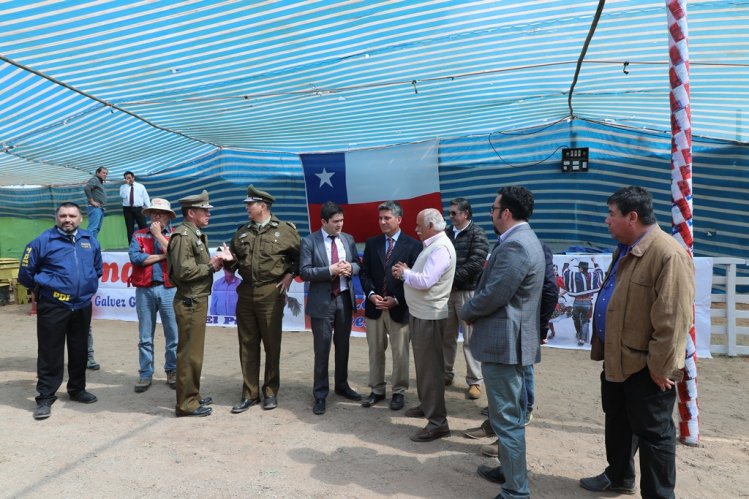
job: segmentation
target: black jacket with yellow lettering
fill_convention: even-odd
[[[21,284],[34,291],[40,299],[45,299],[73,309],[81,309],[90,305],[93,296],[97,290],[102,271],[102,260],[99,242],[87,231],[79,228],[73,240],[53,226],[27,245],[23,255],[19,270],[18,279]]]

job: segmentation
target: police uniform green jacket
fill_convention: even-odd
[[[213,268],[210,263],[210,254],[206,235],[191,222],[185,222],[176,228],[170,238],[167,251],[169,278],[177,287],[176,296],[180,298],[201,298],[209,295],[213,281]]]
[[[270,283],[278,283],[286,273],[298,275],[301,240],[296,228],[292,223],[281,221],[272,214],[270,221],[262,227],[252,221],[239,227],[232,239],[230,249],[235,259],[231,269],[238,268],[244,285],[258,286]]]

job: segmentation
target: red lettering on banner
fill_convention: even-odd
[[[115,263],[111,263],[103,262],[103,273],[101,278],[101,282],[117,282],[118,278],[119,270],[119,266]]]

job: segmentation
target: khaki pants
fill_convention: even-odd
[[[404,394],[409,385],[409,328],[407,324],[402,324],[395,321],[390,317],[389,311],[384,310],[378,319],[366,319],[367,341],[369,348],[369,384],[374,394],[385,394],[385,352],[387,348],[389,339],[391,344],[392,364],[392,393]]]
[[[474,291],[469,291],[452,291],[448,303],[448,316],[443,345],[443,352],[445,369],[444,378],[452,381],[454,377],[454,365],[458,349],[457,341],[460,327],[462,327],[464,340],[463,345],[463,352],[466,363],[466,385],[481,385],[483,381],[480,362],[474,359],[470,346],[470,341],[472,333],[472,327],[458,318],[463,305],[473,297]]]

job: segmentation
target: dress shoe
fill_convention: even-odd
[[[69,394],[70,399],[74,401],[86,404],[94,403],[99,399],[93,394],[84,390],[84,391]]]
[[[271,410],[276,408],[277,406],[277,401],[276,396],[266,396],[263,401],[263,409],[266,410]]]
[[[503,472],[501,466],[493,467],[485,465],[480,465],[477,470],[478,475],[487,480],[491,482],[501,484],[505,483],[505,477]]]
[[[208,397],[201,398],[199,401],[200,405],[207,406],[212,404],[213,402],[212,397],[208,396]]]
[[[134,387],[134,391],[137,393],[141,393],[146,391],[150,387],[152,383],[152,380],[149,376],[148,378],[141,377]]]
[[[474,384],[469,386],[466,393],[466,398],[470,400],[475,400],[480,398],[481,394],[481,389],[480,385]]]
[[[176,410],[176,417],[203,417],[208,416],[213,412],[211,407],[201,405],[193,411],[182,411]]]
[[[172,389],[176,389],[176,371],[166,372],[167,378],[167,385]]]
[[[96,363],[95,359],[92,357],[87,360],[87,364],[86,368],[90,370],[100,370],[100,365],[97,361]]]
[[[610,481],[605,472],[597,476],[580,479],[580,486],[585,489],[596,492],[603,492],[608,491],[631,495],[637,491],[633,480],[631,483],[619,483],[615,484]]]
[[[489,416],[489,410],[488,406],[481,409],[481,415],[487,417]]]
[[[416,406],[406,410],[404,414],[406,417],[415,418],[423,418],[426,416],[420,406]]]
[[[435,440],[441,438],[450,436],[450,430],[448,426],[442,426],[444,427],[432,428],[427,427],[420,430],[411,436],[410,439],[415,442],[427,442]]]
[[[362,407],[368,408],[376,404],[376,403],[385,399],[385,394],[378,394],[371,392],[367,398],[362,401]]]
[[[393,395],[390,402],[390,409],[394,411],[401,410],[404,406],[404,395],[402,394],[393,394]]]
[[[359,393],[347,386],[344,387],[336,388],[335,393],[349,400],[356,401],[361,401],[362,397]]]
[[[51,406],[46,403],[39,403],[33,412],[33,416],[35,420],[42,420],[50,417],[51,413]]]
[[[316,415],[321,415],[325,414],[326,410],[326,403],[325,399],[315,399],[313,407],[313,413]]]
[[[246,411],[252,406],[260,403],[260,397],[253,399],[243,399],[237,404],[232,407],[231,413],[238,414]]]
[[[453,381],[454,381],[452,377],[445,376],[444,380],[444,384],[446,387],[449,386],[453,385]]]
[[[498,440],[495,440],[493,443],[481,446],[481,454],[488,457],[498,458],[499,454],[498,445]]]
[[[481,427],[469,429],[465,431],[464,436],[471,439],[477,439],[490,437],[494,437],[495,433],[493,429],[489,420],[488,419],[481,423]]]

